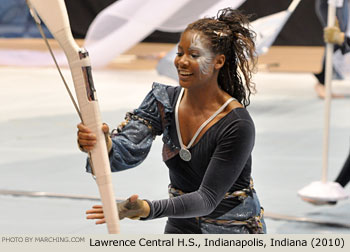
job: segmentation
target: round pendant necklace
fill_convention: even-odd
[[[232,97],[231,97],[213,114],[198,128],[196,132],[187,146],[183,145],[180,129],[178,117],[178,113],[179,105],[183,95],[184,90],[185,89],[181,88],[180,94],[179,94],[175,108],[175,121],[178,139],[181,148],[179,152],[179,155],[181,159],[187,162],[191,160],[192,156],[190,151],[189,150],[189,149],[192,145],[204,127],[211,121],[221,112],[225,109],[225,107],[232,101],[236,99]]]
[[[191,152],[187,149],[183,147],[182,146],[179,152],[180,158],[185,161],[187,161],[187,162],[191,160]]]

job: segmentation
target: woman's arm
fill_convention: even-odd
[[[213,212],[240,175],[251,154],[253,148],[255,137],[255,131],[253,123],[247,120],[239,120],[226,129],[220,138],[218,145],[212,157],[205,174],[202,183],[197,191],[186,194],[173,198],[149,202],[150,206],[150,214],[146,219],[165,217],[182,218],[188,218],[208,215]]]
[[[109,149],[109,157],[112,172],[120,171],[134,167],[140,164],[147,157],[155,137],[163,133],[163,127],[159,107],[163,106],[167,111],[171,109],[169,97],[167,91],[168,86],[156,83],[154,83],[152,89],[147,95],[139,107],[132,112],[127,113],[125,120],[117,129],[112,131],[111,138],[111,142],[108,137],[106,138]],[[94,135],[82,125],[79,125],[78,140],[80,146],[83,151],[88,151],[93,148],[95,140]],[[91,172],[89,160],[86,165],[87,172]]]

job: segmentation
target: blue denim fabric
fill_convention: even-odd
[[[218,220],[232,220],[243,221],[256,216],[260,215],[261,208],[260,203],[256,194],[257,193],[253,193],[253,195],[246,198],[242,203],[220,217],[216,218]],[[200,223],[200,227],[203,234],[251,234],[252,232],[247,226],[243,225],[221,225],[203,222]],[[263,217],[260,222],[263,224],[263,233],[266,233],[266,227]]]
[[[152,127],[152,130],[139,120],[130,120],[130,122],[123,127],[122,131],[112,136],[112,149],[109,156],[110,158],[111,171],[114,172],[125,170],[141,164],[148,154],[152,145],[153,140],[155,136],[163,134],[163,142],[166,144],[171,144],[169,135],[168,120],[164,120],[167,125],[163,125],[159,111],[158,105],[161,104],[164,110],[165,116],[169,118],[172,111],[168,94],[166,90],[166,85],[157,83],[153,83],[152,89],[148,94],[139,107],[133,111],[133,114],[147,120]],[[87,162],[86,167],[87,172],[91,172],[91,168],[89,162]]]

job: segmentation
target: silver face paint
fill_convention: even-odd
[[[213,66],[212,60],[214,59],[214,55],[209,49],[204,46],[203,40],[200,35],[199,33],[195,33],[192,38],[192,39],[190,47],[191,50],[194,50],[199,52],[199,57],[196,59],[199,65],[200,70],[201,74],[205,75],[209,73],[210,71],[210,67]]]

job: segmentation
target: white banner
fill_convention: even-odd
[[[181,31],[190,23],[194,21],[203,15],[216,15],[218,9],[242,4],[245,0],[204,0],[200,1],[190,0],[173,0],[169,1],[159,0],[135,0],[131,1],[125,0],[121,0],[111,5],[98,14],[90,26],[86,35],[84,47],[86,47],[90,54],[93,67],[103,67],[116,57],[130,48],[145,38],[152,32],[157,29],[170,32],[177,32]]]

